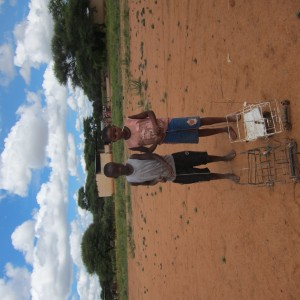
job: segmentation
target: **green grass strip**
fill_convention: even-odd
[[[112,114],[113,124],[121,126],[123,123],[123,105],[121,73],[120,42],[120,2],[115,0],[106,0],[106,18],[107,34],[108,56],[108,67],[112,91]],[[125,178],[121,178],[115,181],[115,192],[114,199],[115,203],[116,225],[116,260],[118,295],[120,300],[128,300],[128,272],[127,249],[127,234],[126,208],[127,196],[125,194]],[[115,162],[123,162],[124,156],[124,145],[121,141],[113,144],[113,157]]]

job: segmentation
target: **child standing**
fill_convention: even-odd
[[[169,155],[161,156],[153,153],[135,154],[131,155],[126,164],[123,164],[111,162],[104,166],[104,174],[108,177],[116,178],[125,175],[127,180],[132,185],[154,185],[160,182],[170,181],[175,183],[184,184],[188,184],[206,181],[224,179],[228,179],[236,183],[240,182],[237,175],[230,173],[223,174],[215,173],[211,173],[208,168],[199,169],[195,167],[197,166],[213,162],[229,161],[235,158],[236,154],[234,150],[233,150],[224,156],[216,156],[208,155],[207,152],[197,152],[191,151],[179,152]]]
[[[232,127],[208,128],[200,129],[201,126],[209,125],[226,122],[226,118],[222,117],[210,117],[200,118],[200,116],[179,118],[156,118],[154,111],[146,111],[139,114],[130,116],[125,121],[124,127],[122,128],[113,125],[111,126],[105,127],[102,134],[104,141],[109,142],[114,142],[121,139],[124,139],[129,149],[145,152],[153,152],[159,144],[166,143],[199,143],[199,137],[209,136],[221,133],[229,133],[233,141],[238,137]],[[227,121],[234,122],[237,120],[233,117]]]

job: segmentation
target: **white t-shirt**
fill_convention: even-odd
[[[173,181],[176,176],[169,176],[169,172],[165,165],[160,162],[156,160],[146,160],[130,159],[126,162],[133,167],[134,170],[132,174],[126,177],[127,181],[133,183],[141,183],[147,181],[151,181],[160,177],[166,178],[167,181]],[[166,155],[162,157],[166,160],[166,161],[172,168],[175,174],[176,172],[175,167],[174,160],[172,155]]]

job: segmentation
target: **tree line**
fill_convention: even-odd
[[[96,136],[98,135],[97,127],[95,123],[95,119],[93,116],[84,120],[84,133],[85,141],[84,156],[86,164],[86,168],[87,176],[85,186],[78,189],[78,205],[83,209],[89,210],[93,215],[93,222],[85,232],[83,236],[81,247],[82,253],[82,258],[87,270],[91,274],[96,273],[99,277],[100,282],[102,289],[102,298],[105,292],[105,299],[112,299],[115,290],[112,288],[115,284],[115,224],[115,210],[113,198],[109,197],[99,198],[95,176],[95,150],[103,148],[104,144],[101,140],[97,140]]]
[[[115,288],[115,217],[113,197],[99,198],[98,194],[95,175],[95,149],[100,149],[104,146],[101,140],[97,140],[98,130],[102,116],[102,92],[101,88],[105,83],[100,81],[107,70],[107,57],[105,25],[95,23],[94,18],[95,8],[91,7],[89,0],[49,0],[49,10],[53,17],[54,23],[54,33],[51,46],[54,63],[54,73],[60,84],[65,85],[70,81],[73,87],[81,87],[93,105],[93,115],[83,121],[83,127],[85,143],[84,154],[87,176],[85,184],[78,191],[78,204],[82,209],[89,210],[93,215],[93,222],[83,235],[81,247],[82,258],[88,273],[97,273],[102,289],[101,298],[113,299]]]

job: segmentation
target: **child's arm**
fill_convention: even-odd
[[[154,160],[155,158],[154,159],[154,154],[153,154],[149,152],[145,152],[147,153],[139,154],[132,154],[130,157],[130,159],[147,160]]]
[[[155,117],[155,115],[153,111],[143,111],[145,112],[141,112],[141,113],[129,116],[128,118],[135,119],[144,119],[149,117],[150,118],[149,114],[153,113]]]
[[[158,144],[156,143],[154,144],[153,144],[149,147],[142,146],[138,147],[134,147],[130,148],[129,149],[133,151],[137,151],[149,153],[150,151],[150,153],[154,152]]]
[[[156,160],[158,161],[165,166],[168,171],[170,176],[175,176],[173,168],[169,164],[163,157],[157,154],[153,153],[146,152],[148,153],[140,154],[133,154],[129,157],[132,159],[147,160]]]
[[[138,114],[130,116],[127,118],[136,119],[141,119],[150,118],[151,121],[153,125],[155,133],[158,134],[162,133],[161,132],[161,128],[159,127],[155,113],[151,110],[143,112],[142,112]]]

